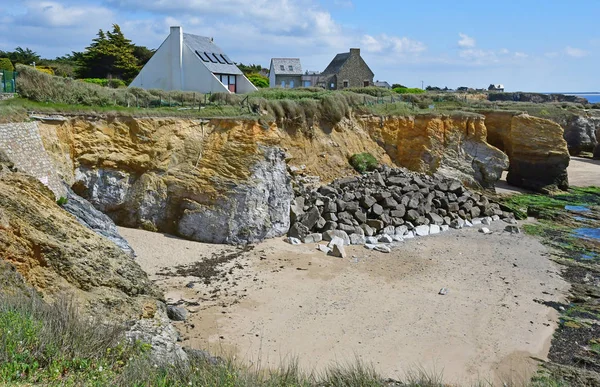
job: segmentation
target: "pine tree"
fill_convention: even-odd
[[[117,24],[114,24],[112,32],[108,31],[106,33],[100,28],[97,36],[92,42],[82,55],[78,62],[79,68],[76,74],[81,78],[117,78],[129,82],[135,77],[140,70],[137,59],[134,55],[134,46],[129,39],[126,38]]]

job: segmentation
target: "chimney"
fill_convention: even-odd
[[[360,48],[350,48],[350,56],[360,56]]]
[[[170,47],[170,68],[171,72],[170,83],[170,90],[184,90],[183,61],[183,34],[181,26],[171,26],[169,39]]]

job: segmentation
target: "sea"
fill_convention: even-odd
[[[585,98],[587,99],[589,103],[593,104],[594,103],[600,103],[600,92],[564,92],[560,93],[556,93],[559,94],[572,95],[580,97]],[[549,94],[551,93],[547,93],[545,94]]]

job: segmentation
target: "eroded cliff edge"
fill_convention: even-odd
[[[285,167],[295,166],[325,182],[355,173],[348,164],[348,158],[355,153],[370,152],[383,164],[406,167],[415,171],[440,174],[457,179],[470,186],[492,188],[504,170],[509,169],[512,182],[517,185],[535,187],[565,186],[568,155],[560,126],[546,120],[515,114],[495,116],[458,112],[451,114],[430,114],[400,117],[358,116],[343,119],[334,126],[302,125],[251,119],[215,119],[207,120],[115,117],[103,119],[76,118],[63,121],[50,121],[39,124],[45,147],[63,178],[78,193],[120,225],[176,234],[193,240],[217,243],[248,243],[285,234],[289,228],[289,209],[293,194],[291,179]],[[531,135],[539,135],[543,149],[527,148]],[[540,167],[542,175],[549,164],[557,173],[541,179],[534,172]],[[498,140],[504,132],[513,133]]]

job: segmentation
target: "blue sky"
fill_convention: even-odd
[[[54,57],[85,49],[100,29],[110,29],[113,23],[119,24],[127,37],[137,44],[155,48],[165,39],[171,25],[181,25],[185,32],[214,37],[215,41],[237,62],[261,64],[267,68],[271,57],[300,57],[304,70],[323,70],[336,53],[347,51],[349,47],[360,47],[363,56],[375,74],[376,79],[418,87],[422,84],[454,88],[459,86],[486,87],[491,83],[502,83],[509,91],[600,91],[600,79],[597,68],[600,57],[600,30],[595,26],[600,15],[600,0],[580,0],[573,2],[554,0],[489,1],[485,0],[424,1],[388,0],[106,0],[13,0],[0,16],[0,50],[11,50],[18,46],[30,48],[45,57]]]

